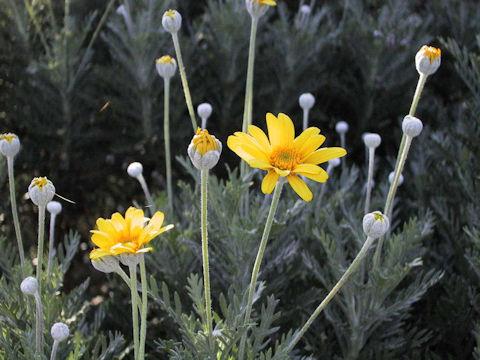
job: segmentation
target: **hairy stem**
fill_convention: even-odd
[[[166,78],[164,80],[164,130],[165,152],[166,174],[167,187],[168,205],[171,212],[173,212],[173,200],[172,179],[170,139],[169,123],[170,83],[170,79]]]
[[[144,360],[145,356],[145,346],[147,327],[147,316],[148,286],[146,272],[145,259],[143,254],[140,262],[141,282],[142,291],[141,312],[141,321],[140,340],[139,359]]]
[[[366,215],[369,211],[371,199],[372,185],[374,168],[375,150],[373,147],[369,147],[369,154],[368,173],[366,194],[365,207],[364,212]]]
[[[133,329],[134,349],[134,358],[138,360],[139,352],[139,341],[138,312],[137,297],[138,299],[137,282],[137,274],[136,265],[129,266],[130,275],[130,279],[131,299]]]
[[[38,237],[37,260],[37,265],[36,276],[38,283],[38,290],[41,295],[42,281],[42,274],[44,243],[44,234],[45,228],[44,230],[45,220],[45,206],[38,206],[39,215],[38,218]]]
[[[11,207],[12,215],[14,223],[14,227],[19,251],[19,255],[23,274],[26,272],[25,265],[25,257],[22,237],[20,225],[17,208],[16,199],[15,187],[14,168],[14,158],[8,155],[7,160],[8,174],[9,180],[9,184]]]
[[[54,244],[54,235],[56,215],[55,214],[51,214],[50,220],[49,231],[49,249],[48,254],[47,273],[47,277],[48,279],[51,275],[53,266]]]
[[[35,354],[39,357],[43,355],[43,331],[44,327],[43,318],[43,308],[41,299],[39,291],[36,291],[38,292],[34,295],[35,297],[37,314],[36,312],[36,350]]]
[[[143,174],[139,174],[137,178],[144,192],[151,215],[153,215],[154,214],[156,209],[155,209],[151,195],[144,177],[143,178]]]

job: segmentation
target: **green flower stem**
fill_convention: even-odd
[[[258,21],[258,18],[252,17],[250,37],[249,52],[246,84],[245,97],[243,119],[242,132],[247,133],[248,129],[248,126],[252,124],[253,96],[254,69],[255,55],[256,37]],[[246,162],[241,162],[241,174],[242,178],[248,171],[248,166]]]
[[[138,310],[137,299],[138,295],[137,286],[137,276],[136,265],[131,265],[133,266],[129,266],[130,276],[130,282],[132,310],[133,331],[134,347],[134,358],[138,360],[139,350],[139,343]]]
[[[197,126],[195,115],[189,87],[185,70],[182,57],[181,49],[179,44],[178,33],[172,33],[172,37],[176,54],[177,59],[180,73],[184,92],[185,98],[187,105],[188,110],[191,120],[194,134],[196,132]]]
[[[139,174],[137,178],[144,192],[150,212],[152,215],[154,214],[156,210],[147,184],[144,177],[143,178],[143,174]]]
[[[47,273],[47,277],[48,279],[51,275],[53,266],[54,240],[54,236],[55,224],[56,216],[55,214],[51,214],[50,218],[49,233],[49,250],[48,254]]]
[[[396,191],[398,187],[398,181],[402,172],[410,144],[408,144],[408,148],[406,150],[408,139],[407,135],[403,134],[397,157],[394,173],[394,180],[390,186],[384,209],[384,213],[387,217],[391,212]],[[409,112],[409,116],[415,116],[416,109],[426,82],[428,75],[420,74],[412,102]],[[378,242],[375,252],[373,265],[375,269],[379,265],[384,239],[384,237],[381,237]],[[403,159],[403,165],[402,162],[402,157]]]
[[[361,263],[371,245],[375,239],[371,237],[367,237],[367,239],[359,252],[356,257],[337,283],[325,298],[316,309],[304,325],[295,335],[285,350],[286,353],[290,352],[295,346],[305,333],[311,325],[337,293],[352,274],[354,273]]]
[[[304,131],[308,128],[309,116],[309,110],[304,110],[303,113],[303,131]]]
[[[13,216],[14,225],[17,241],[18,246],[21,265],[23,274],[26,272],[25,265],[25,259],[24,250],[21,231],[19,219],[17,210],[15,189],[14,166],[14,158],[9,156],[7,159],[7,163],[9,182],[10,195],[12,216]]]
[[[213,331],[212,326],[212,310],[211,301],[210,284],[209,265],[208,242],[208,224],[207,219],[208,209],[207,205],[208,197],[208,170],[201,170],[201,225],[202,247],[203,267],[205,302],[205,306],[208,336],[210,341],[210,344],[213,345],[213,340],[212,335]]]
[[[38,218],[38,238],[37,261],[37,265],[36,276],[38,283],[38,291],[41,295],[42,281],[42,274],[44,243],[44,236],[45,228],[44,230],[45,220],[45,212],[46,206],[38,206],[39,215]]]
[[[271,206],[269,212],[266,222],[260,245],[253,269],[249,288],[248,299],[245,314],[244,326],[246,327],[250,322],[250,318],[258,275],[268,239],[278,205],[282,188],[284,183],[284,179],[280,178],[276,185],[272,200]],[[247,334],[246,330],[241,339],[239,354],[239,360],[243,360],[245,349]]]
[[[140,261],[141,284],[142,290],[141,313],[141,321],[140,340],[139,359],[144,360],[145,356],[145,346],[147,327],[147,311],[148,291],[147,287],[148,287],[146,272],[145,259],[143,254]]]
[[[50,359],[50,360],[54,360],[56,359],[56,355],[59,343],[58,341],[54,341],[52,348]]]
[[[373,176],[374,168],[375,150],[373,147],[369,147],[369,160],[368,171],[367,186],[366,197],[364,213],[367,214],[369,211],[371,199],[372,185]]]
[[[43,353],[43,331],[44,327],[43,316],[43,308],[41,299],[39,291],[38,290],[36,294],[35,292],[36,312],[36,352],[35,350],[36,357],[41,357]]]
[[[172,179],[171,159],[170,144],[169,119],[169,117],[170,79],[165,77],[164,82],[164,130],[165,152],[166,173],[167,187],[168,205],[171,212],[173,212],[173,202]]]
[[[120,266],[119,265],[115,271],[121,277],[124,282],[128,285],[129,289],[131,288],[131,283],[130,279]],[[138,310],[141,311],[142,303],[138,293],[136,295],[138,307]]]

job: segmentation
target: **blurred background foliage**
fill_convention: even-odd
[[[282,1],[262,19],[258,31],[253,114],[254,123],[264,128],[265,112],[288,113],[300,129],[302,119],[297,97],[304,92],[314,93],[317,102],[311,113],[311,123],[323,129],[329,146],[339,144],[333,126],[340,120],[349,122],[347,168],[341,175],[342,181],[329,183],[328,199],[309,205],[297,205],[290,193],[289,204],[305,210],[298,220],[277,219],[288,230],[278,228],[262,274],[269,295],[274,294],[280,301],[282,331],[299,326],[316,302],[312,296],[327,289],[348,264],[344,254],[333,252],[327,236],[339,240],[350,258],[358,248],[343,238],[341,221],[330,218],[338,211],[353,228],[359,223],[365,174],[362,132],[378,132],[383,137],[378,153],[374,206],[381,206],[401,134],[400,121],[408,110],[418,77],[413,65],[415,53],[424,43],[442,48],[442,64],[438,72],[429,78],[417,112],[426,127],[419,140],[414,142],[394,216],[398,232],[410,232],[410,255],[398,261],[412,261],[421,255],[424,275],[408,276],[398,284],[404,295],[415,281],[423,296],[408,293],[412,298],[390,295],[391,304],[405,304],[395,315],[375,318],[372,303],[364,304],[364,327],[354,328],[347,303],[333,305],[302,344],[301,354],[342,359],[480,359],[479,279],[480,275],[479,139],[480,97],[480,14],[477,0],[402,1],[384,0]],[[121,286],[93,270],[87,259],[91,246],[88,233],[96,218],[144,201],[137,182],[125,175],[127,164],[139,160],[160,208],[165,204],[165,181],[163,135],[163,84],[154,67],[154,58],[173,53],[171,38],[161,27],[161,15],[172,6],[184,15],[180,38],[194,105],[207,101],[214,109],[207,128],[225,144],[227,137],[241,128],[250,21],[242,0],[171,1],[167,0],[77,0],[47,1],[0,0],[0,132],[15,132],[23,145],[15,163],[21,222],[27,247],[34,253],[36,221],[32,204],[23,196],[32,177],[46,174],[54,183],[59,194],[75,201],[75,205],[64,203],[64,211],[59,218],[59,234],[67,234],[70,227],[80,231],[80,249],[63,281],[66,294],[91,277],[87,298],[101,294],[107,301],[102,329],[129,335],[130,327],[115,316],[129,309]],[[263,196],[253,197],[251,222],[235,221],[235,209],[229,201],[246,188],[231,172],[240,162],[225,146],[220,165],[214,171],[218,178],[210,199],[214,293],[227,292],[231,286],[243,289],[248,282],[248,270],[257,249],[253,235],[262,230]],[[199,272],[198,192],[184,160],[173,161],[176,187],[175,212],[166,216],[178,227],[159,247],[148,266],[158,281],[164,281],[188,303],[185,287],[189,273]],[[171,82],[171,131],[173,154],[183,157],[192,134],[178,74]],[[155,338],[173,339],[177,328],[158,307],[151,319],[157,330],[149,332],[149,349],[155,349]],[[1,234],[13,239],[5,171],[0,171],[1,197]],[[298,10],[303,3],[312,4],[312,12],[305,18]],[[352,295],[361,292],[363,282],[350,284]],[[334,196],[343,189],[351,193],[347,199]],[[158,346],[159,357],[172,344]],[[252,193],[259,193],[255,174]],[[419,219],[405,224],[413,215]],[[247,247],[242,239],[254,241]],[[2,261],[2,274],[8,264]],[[2,158],[0,168],[7,169]]]

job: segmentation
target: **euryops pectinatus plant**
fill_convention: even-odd
[[[252,119],[256,31],[261,25],[260,19],[278,4],[272,0],[244,0],[251,20],[251,31],[245,89],[243,120],[231,119],[239,130],[225,139],[217,139],[206,127],[213,108],[206,102],[197,107],[202,123],[198,126],[184,62],[178,33],[182,26],[182,15],[176,10],[166,9],[162,19],[165,36],[171,36],[176,56],[164,55],[152,60],[164,83],[164,134],[167,201],[162,203],[152,196],[143,174],[143,164],[135,162],[128,166],[127,173],[138,181],[145,194],[146,205],[118,204],[126,210],[92,220],[90,261],[93,267],[114,282],[117,274],[130,294],[131,315],[122,314],[122,321],[130,326],[132,342],[126,342],[120,334],[100,335],[102,314],[89,315],[79,299],[89,283],[68,294],[61,293],[62,282],[78,246],[78,236],[72,232],[66,237],[64,245],[55,247],[55,219],[62,210],[61,202],[53,201],[58,191],[48,177],[35,177],[28,188],[28,196],[38,210],[37,252],[25,252],[17,206],[13,160],[21,149],[19,137],[8,132],[0,136],[0,152],[6,158],[12,219],[16,237],[16,248],[12,251],[12,271],[2,277],[2,292],[12,282],[21,292],[21,296],[11,295],[2,307],[0,341],[2,358],[34,359],[129,358],[139,360],[160,358],[228,360],[300,358],[312,348],[312,328],[335,316],[328,308],[337,305],[336,312],[350,313],[360,324],[362,309],[373,310],[365,303],[354,302],[364,287],[378,288],[378,295],[369,300],[378,312],[387,311],[384,302],[388,298],[393,307],[391,319],[406,310],[392,295],[400,283],[412,292],[410,304],[441,277],[440,273],[423,274],[416,279],[406,278],[411,269],[422,266],[420,255],[405,263],[422,235],[416,224],[405,225],[406,229],[393,232],[393,207],[398,186],[410,178],[402,175],[409,151],[424,127],[415,110],[428,78],[440,67],[441,50],[430,46],[422,46],[412,61],[419,75],[411,106],[402,123],[403,134],[383,207],[372,199],[375,151],[381,144],[380,134],[367,133],[364,137],[368,160],[367,179],[360,209],[347,209],[361,216],[343,226],[351,230],[351,238],[358,247],[355,254],[341,255],[344,266],[339,265],[337,245],[324,233],[331,227],[337,227],[334,218],[329,224],[324,220],[336,215],[344,200],[325,201],[326,191],[338,188],[338,194],[346,194],[354,184],[347,182],[359,175],[347,170],[346,134],[349,128],[346,122],[336,123],[341,146],[323,146],[328,138],[308,119],[316,99],[308,92],[299,97],[304,119],[295,119],[284,113],[267,113],[264,118]],[[265,277],[274,269],[282,269],[281,256],[270,263],[269,248],[282,241],[282,226],[298,237],[316,227],[316,236],[322,240],[336,270],[319,281],[325,285],[306,294],[291,295],[296,299],[309,296],[309,315],[299,314],[300,325],[288,330],[275,308],[277,300],[262,293],[269,287]],[[192,129],[192,141],[184,149],[193,167],[181,159],[198,184],[199,190],[190,190],[192,201],[188,200],[188,189],[180,196],[172,181],[170,141],[170,83],[174,80],[178,67]],[[203,267],[202,278],[195,274],[179,283],[188,281],[187,292],[193,304],[193,312],[184,311],[178,294],[171,295],[167,283],[157,283],[155,268],[164,243],[180,244],[188,232],[199,242],[194,247]],[[263,224],[263,230],[246,231],[245,248],[253,244],[254,255],[241,260],[247,270],[247,282],[233,284],[228,270],[219,271],[228,260],[226,251],[222,256],[222,242],[234,237],[234,227],[251,227],[255,221]],[[239,156],[239,177],[235,170],[230,175],[236,180],[227,186],[210,176],[227,150]],[[216,222],[220,218],[219,195],[235,204],[232,218],[223,217],[228,232],[216,234],[220,227],[209,219],[209,208]],[[149,342],[148,333],[163,325],[158,313],[172,318],[178,333]],[[368,334],[385,320],[375,320],[365,333],[365,337],[347,345],[353,360],[368,340]],[[305,253],[303,259],[315,274],[323,266],[315,262],[314,253]],[[48,252],[44,248],[46,210],[51,214]],[[306,21],[312,10],[306,5],[301,8],[299,27]],[[395,272],[384,271],[389,261],[399,262]],[[129,25],[128,8],[121,7],[117,10]],[[404,258],[385,257],[386,247],[390,253],[393,249]],[[343,168],[341,178],[335,170],[341,163]],[[156,210],[160,202],[165,208],[165,213]],[[191,132],[188,122],[179,126]],[[169,269],[174,273],[182,274],[181,269]],[[379,284],[388,282],[388,291]],[[9,316],[18,310],[22,316]],[[302,132],[294,128],[303,123]],[[335,336],[324,331],[322,337]],[[228,199],[229,192],[239,196]],[[214,282],[225,286],[212,286]]]

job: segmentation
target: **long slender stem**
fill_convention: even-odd
[[[152,197],[148,188],[148,186],[143,176],[143,174],[139,174],[137,178],[144,192],[147,202],[149,208],[152,215],[154,214],[156,209],[155,209]]]
[[[36,353],[35,351],[36,356],[41,356],[43,353],[43,331],[44,327],[43,318],[43,308],[41,299],[39,291],[36,291],[38,292],[34,295],[35,297],[37,314],[36,312]],[[38,290],[40,289],[39,287]]]
[[[303,128],[304,132],[308,127],[309,117],[309,111],[308,109],[304,109],[303,112]]]
[[[196,132],[197,126],[195,115],[189,87],[185,70],[182,55],[177,33],[172,33],[172,37],[176,54],[182,82],[185,98],[187,105],[188,110],[191,120],[194,134]]]
[[[54,360],[56,359],[56,355],[59,343],[58,341],[54,341],[52,348],[50,359],[50,360]]]
[[[49,231],[49,250],[48,255],[47,276],[48,279],[51,276],[53,264],[54,242],[54,237],[56,214],[51,214],[50,220]]]
[[[39,215],[38,218],[38,238],[37,261],[37,265],[36,276],[38,283],[38,290],[41,295],[42,281],[42,274],[44,243],[44,234],[45,228],[44,230],[45,220],[45,206],[38,206]]]
[[[208,224],[207,220],[208,208],[207,204],[208,198],[208,170],[201,170],[201,224],[202,246],[203,269],[204,281],[205,305],[208,335],[211,346],[213,344],[212,333],[213,333],[212,326],[212,314],[211,303],[210,284],[209,265],[208,242],[208,230],[207,228]]]
[[[16,202],[15,184],[14,171],[14,157],[7,157],[7,162],[9,182],[10,197],[11,203],[11,208],[14,225],[17,241],[19,251],[19,255],[23,274],[25,274],[26,269],[25,268],[25,259],[24,250],[21,231]]]
[[[369,159],[368,170],[367,187],[365,205],[364,213],[367,214],[369,211],[371,199],[372,184],[374,168],[375,150],[375,148],[371,147],[369,147]]]
[[[405,136],[405,141],[403,149],[397,162],[397,166],[395,170],[394,177],[390,187],[389,192],[385,206],[385,214],[390,214],[392,208],[393,202],[398,185],[400,176],[402,173],[406,160],[412,140],[411,136]],[[377,247],[375,251],[373,262],[374,269],[376,269],[380,262],[380,258],[384,240],[384,237],[380,237]]]
[[[278,205],[283,184],[283,179],[277,182],[273,196],[272,201],[259,248],[253,269],[249,289],[248,298],[245,315],[244,326],[247,326],[250,321],[250,317],[252,309],[253,301],[258,275],[271,228]],[[241,339],[239,354],[239,360],[243,360],[246,342],[247,333],[246,330]]]
[[[403,165],[409,149],[406,150],[407,142],[407,135],[403,134],[396,161],[394,173],[394,180],[390,186],[385,205],[384,212],[387,216],[390,214],[398,185],[398,180],[403,169]],[[409,112],[409,116],[414,116],[425,84],[428,76],[420,73],[412,103]],[[384,239],[384,237],[381,237],[378,242],[374,257],[374,269],[379,265]],[[404,157],[403,164],[401,162],[402,157]]]
[[[143,254],[140,262],[141,284],[142,289],[141,316],[140,345],[139,354],[139,359],[144,360],[145,356],[145,346],[147,327],[147,312],[148,290],[148,286],[146,272],[145,259]]]
[[[168,205],[171,212],[173,211],[173,199],[172,180],[171,157],[169,123],[170,84],[170,79],[165,77],[164,82],[164,130],[165,152],[166,173],[167,187]]]
[[[311,325],[336,294],[340,290],[343,285],[348,279],[356,270],[361,263],[367,252],[374,240],[375,239],[371,237],[367,237],[367,239],[359,252],[356,257],[337,283],[332,289],[329,293],[312,314],[302,328],[296,333],[294,337],[290,342],[286,349],[286,353],[290,352],[295,346]]]
[[[247,72],[246,86],[245,93],[244,110],[243,117],[242,132],[246,133],[248,129],[248,126],[252,124],[253,98],[254,65],[255,59],[255,53],[256,37],[258,21],[258,18],[252,17],[249,48],[249,52]],[[242,161],[241,166],[241,175],[242,177],[248,172],[248,167],[246,163]]]
[[[139,343],[138,310],[137,299],[138,295],[137,286],[137,276],[136,265],[129,266],[130,274],[130,278],[131,300],[133,329],[134,349],[134,358],[138,360],[139,350]]]
[[[131,286],[131,282],[130,279],[120,266],[118,266],[118,267],[115,271],[122,279],[127,285],[129,288],[130,290]],[[141,311],[142,303],[138,293],[137,294],[137,298],[138,310]]]

